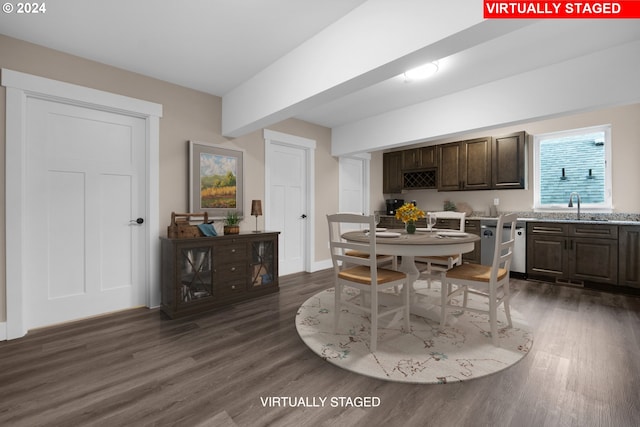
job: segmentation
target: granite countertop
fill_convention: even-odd
[[[542,214],[536,216],[532,213],[528,213],[528,215],[524,215],[518,218],[519,221],[553,222],[568,223],[600,224],[619,225],[640,225],[640,215],[629,214],[624,214],[619,216],[615,214],[594,214],[596,215],[585,214],[581,215],[581,219],[577,220],[576,215]],[[484,215],[467,217],[470,219],[484,220],[491,219],[495,220],[498,217],[488,217]]]
[[[619,225],[640,225],[640,214],[616,213],[611,214],[591,213],[587,212],[581,214],[581,219],[578,220],[575,213],[570,214],[564,213],[546,213],[524,212],[518,212],[518,221],[558,222],[569,223],[600,224]],[[497,220],[497,217],[488,217],[485,212],[474,212],[466,219],[475,220]]]

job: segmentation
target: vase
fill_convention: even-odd
[[[239,234],[239,225],[225,225],[224,228],[224,233],[225,235],[230,234]]]
[[[408,221],[407,223],[406,221],[405,227],[407,234],[414,234],[416,231],[416,226],[414,221]]]

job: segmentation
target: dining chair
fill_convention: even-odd
[[[334,214],[327,216],[329,231],[329,239],[331,256],[333,265],[335,286],[334,333],[338,333],[341,311],[343,307],[361,311],[369,315],[371,324],[370,341],[370,351],[375,352],[377,348],[378,332],[378,322],[381,317],[396,313],[402,313],[404,320],[404,332],[410,332],[409,293],[409,286],[408,277],[405,273],[394,270],[378,267],[376,259],[376,238],[374,217],[355,214]],[[343,224],[354,224],[367,225],[370,232],[366,233],[367,238],[366,242],[347,242],[342,239],[340,231]],[[393,307],[379,306],[379,294],[387,289],[393,288],[402,284],[402,295],[399,297],[392,293],[388,294],[399,302]],[[349,298],[342,292],[346,286],[358,289],[360,293]],[[369,255],[365,257],[348,255],[348,251],[357,251]],[[356,298],[360,300],[359,304],[355,303]],[[369,296],[367,305],[365,296]]]
[[[391,267],[394,271],[398,269],[397,257],[392,255],[387,255],[377,254],[376,258],[378,266],[384,265],[391,262]],[[354,250],[346,251],[346,255],[364,258],[366,258],[370,255],[368,253]],[[337,212],[340,214],[344,214],[365,215],[356,212]],[[362,229],[362,224],[356,225],[354,229]],[[342,228],[339,228],[339,232],[341,235],[343,231],[349,231]],[[339,224],[338,227],[341,227]]]
[[[415,256],[415,262],[426,263],[426,268],[420,271],[427,277],[428,288],[431,288],[431,281],[435,278],[439,278],[440,273],[462,264],[462,254],[449,254],[451,255],[433,256],[427,256],[429,257],[419,256]],[[436,217],[438,219],[451,219],[458,220],[458,231],[465,232],[465,224],[466,212],[443,211],[441,212],[432,212]]]
[[[441,330],[445,327],[447,309],[465,310],[482,313],[488,313],[492,340],[493,344],[497,346],[498,331],[497,326],[497,308],[503,304],[509,328],[512,324],[509,305],[510,301],[510,280],[509,276],[514,246],[517,214],[500,215],[498,220],[493,262],[491,266],[475,264],[461,264],[441,273]],[[468,306],[468,293],[482,296],[488,298],[488,309]],[[453,299],[460,294],[464,295],[462,306],[453,303]],[[508,230],[509,234],[506,238],[502,235]],[[510,223],[510,229],[504,227]]]

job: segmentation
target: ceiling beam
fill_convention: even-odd
[[[222,107],[222,131],[225,136],[236,137],[262,128],[399,74],[409,68],[450,55],[522,27],[532,21],[504,20],[483,21],[482,16],[482,3],[477,0],[462,0],[435,2],[420,0],[369,0],[244,83],[223,96]],[[268,23],[264,24],[268,32]]]
[[[332,130],[332,155],[341,156],[374,151],[459,135],[473,131],[529,122],[563,115],[640,102],[640,87],[637,83],[637,71],[640,67],[640,41],[634,41],[593,53],[498,80],[438,98],[337,127]]]

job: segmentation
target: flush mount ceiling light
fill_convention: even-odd
[[[431,62],[412,69],[405,72],[403,75],[405,82],[409,82],[417,80],[425,79],[435,74],[438,70],[438,61],[434,62]]]

